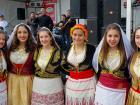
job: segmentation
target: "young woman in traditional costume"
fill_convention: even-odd
[[[64,93],[63,84],[61,78],[61,77],[58,71],[59,71],[59,67],[61,63],[62,57],[61,52],[59,47],[55,41],[51,32],[48,28],[43,27],[38,31],[37,36],[37,44],[38,46],[36,51],[35,52],[34,61],[35,59],[35,76],[33,82],[32,102],[32,105],[64,105]]]
[[[126,35],[125,34],[119,25],[115,23],[109,25],[108,26],[105,31],[104,36],[97,48],[94,55],[93,60],[93,64],[94,68],[99,74],[99,79],[96,87],[95,98],[95,105],[125,105],[127,91],[129,87],[128,78],[129,80],[129,75],[127,67],[129,57],[130,57],[133,50],[130,43],[127,39]]]
[[[135,51],[130,60],[130,63],[129,68],[132,79],[132,83],[131,87],[129,91],[127,102],[127,104],[125,105],[139,105],[140,103],[140,27],[138,27],[134,32],[133,38],[133,42],[132,40],[134,47]]]
[[[6,41],[6,35],[4,31],[2,30],[0,30],[0,105],[7,105],[7,70],[6,55],[6,50],[5,52],[6,48],[6,44],[7,46]]]
[[[94,96],[96,83],[96,79],[94,70],[92,66],[92,60],[95,49],[95,47],[87,43],[88,36],[88,32],[86,27],[85,26],[81,24],[76,24],[71,30],[71,35],[73,42],[70,48],[67,53],[64,61],[62,67],[65,73],[69,76],[66,82],[66,96],[65,94],[66,100],[65,105],[94,105]]]
[[[8,55],[9,53],[8,64],[8,72],[9,70],[8,79],[8,105],[31,105],[32,86],[32,82],[34,71],[34,65],[33,58],[35,47],[35,41],[32,35],[30,28],[26,25],[22,23],[20,24],[18,24],[14,29],[8,41],[8,46],[9,50]]]

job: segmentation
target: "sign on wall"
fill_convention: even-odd
[[[56,17],[55,13],[56,9],[56,4],[54,3],[50,3],[52,4],[45,4],[46,14],[51,17],[54,23],[56,23]]]

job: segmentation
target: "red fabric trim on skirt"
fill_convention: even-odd
[[[92,70],[87,70],[78,72],[76,69],[76,71],[72,71],[71,69],[70,73],[70,77],[76,79],[80,79],[89,78],[95,75],[95,72]]]
[[[119,89],[128,88],[128,83],[127,79],[118,78],[114,76],[111,74],[101,74],[99,79],[100,83],[102,83],[104,86],[116,89]]]

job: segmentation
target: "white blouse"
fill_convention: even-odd
[[[67,59],[69,63],[75,66],[78,66],[79,63],[83,62],[83,61],[85,58],[86,51],[86,47],[84,47],[83,52],[82,52],[78,54],[77,55],[73,46],[72,46],[68,54],[68,58]]]
[[[18,64],[24,64],[27,59],[27,58],[29,54],[29,52],[28,54],[25,50],[21,49],[19,50],[17,50],[10,53],[10,59],[13,63]]]
[[[47,52],[43,52],[42,48],[39,54],[39,56],[37,62],[37,63],[42,70],[45,70],[46,67],[49,62],[50,59],[52,54],[52,50]]]
[[[120,64],[121,60],[119,52],[117,52],[110,55],[109,53],[107,57],[107,62],[105,62],[105,66],[110,70],[112,71],[116,69]]]

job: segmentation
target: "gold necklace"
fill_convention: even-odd
[[[24,58],[26,54],[25,48],[21,49],[17,49],[17,58],[20,59]]]
[[[114,51],[109,50],[108,55],[108,57],[113,57],[113,58],[119,55],[119,50],[117,49]]]

